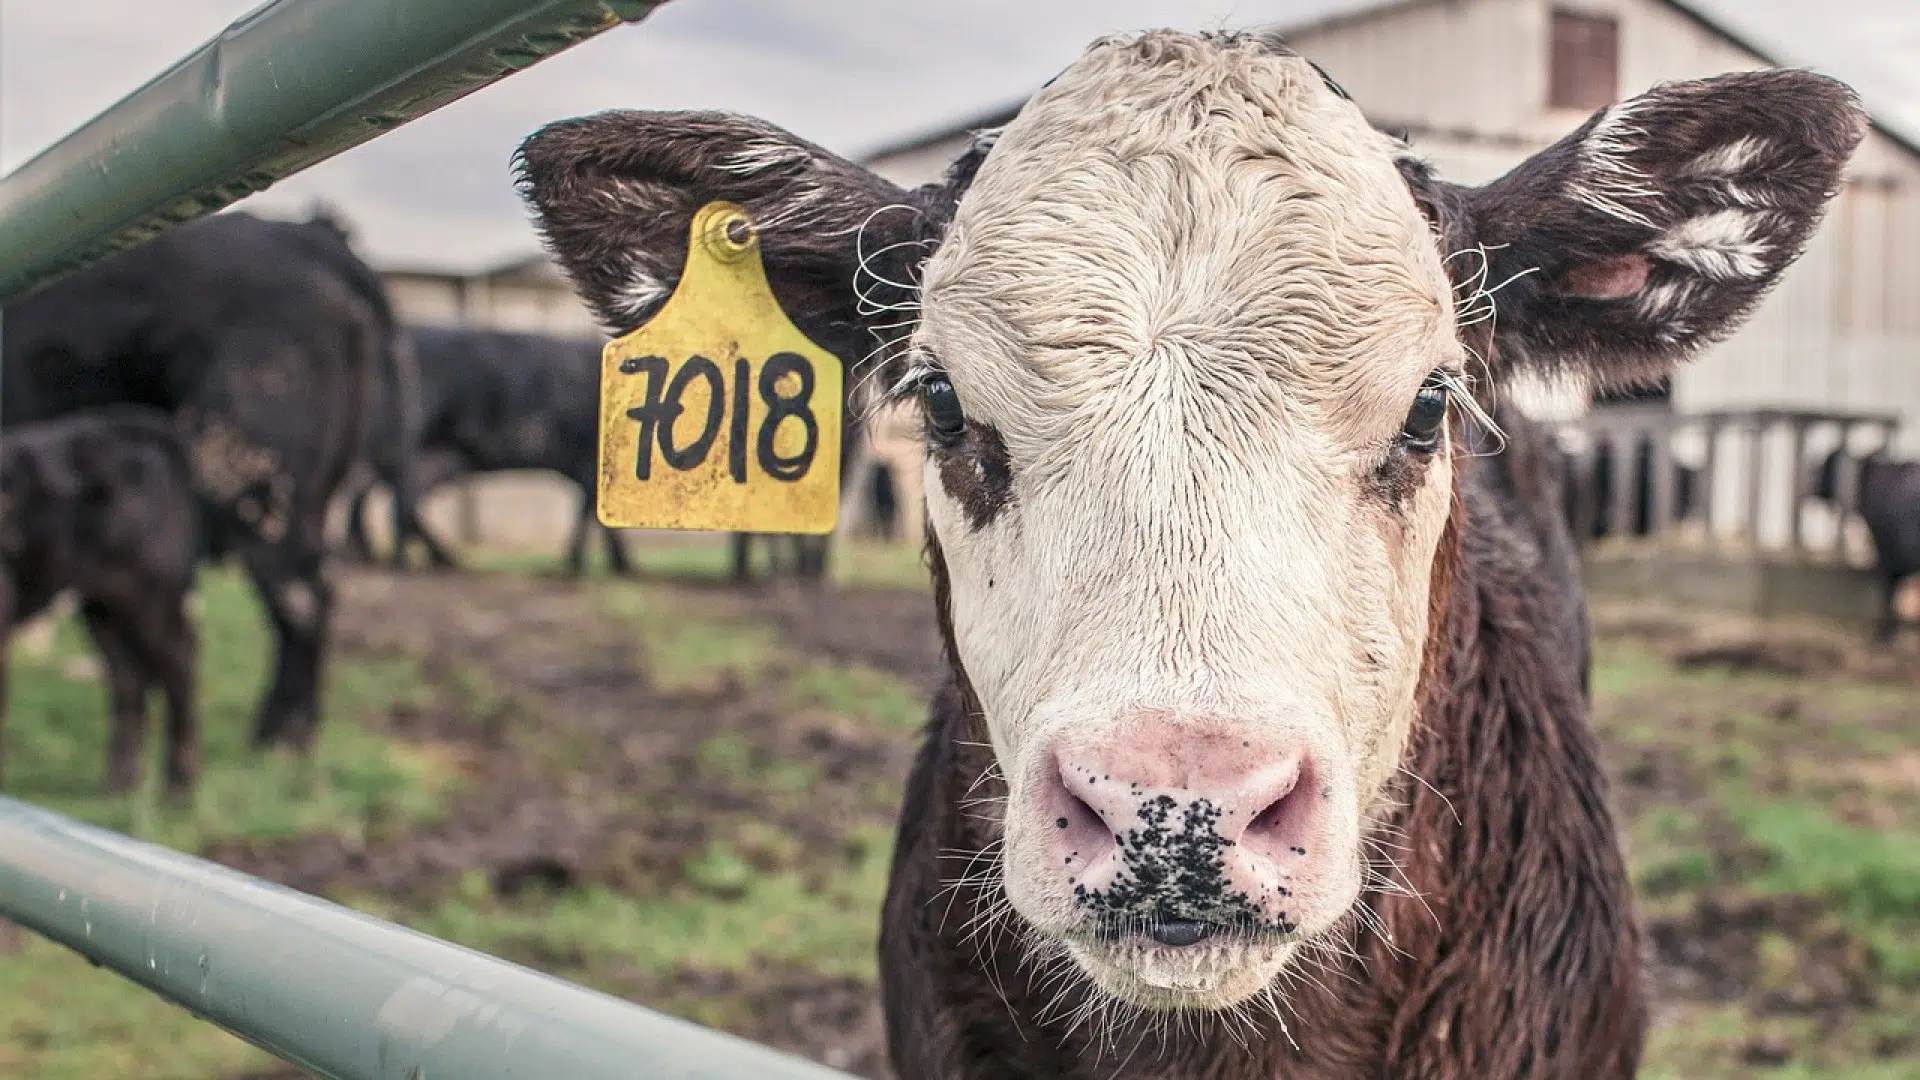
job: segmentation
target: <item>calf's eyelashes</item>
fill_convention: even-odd
[[[1445,373],[1437,371],[1428,376],[1417,392],[1408,414],[1400,436],[1401,445],[1410,451],[1425,454],[1433,453],[1441,443],[1450,400],[1449,378]]]

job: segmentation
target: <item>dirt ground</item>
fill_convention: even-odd
[[[412,655],[451,690],[442,705],[397,711],[389,720],[396,736],[435,748],[467,780],[445,820],[429,826],[371,830],[353,842],[325,836],[230,843],[208,853],[217,860],[316,894],[379,898],[402,908],[429,904],[482,880],[495,896],[594,887],[642,898],[685,884],[686,868],[718,836],[728,836],[758,868],[795,869],[810,879],[845,872],[861,858],[848,841],[859,828],[885,833],[915,739],[913,731],[851,724],[830,710],[794,708],[789,685],[812,664],[879,670],[922,692],[938,673],[938,642],[925,592],[899,589],[764,587],[745,592],[689,583],[658,586],[657,618],[696,609],[705,617],[772,628],[780,653],[750,679],[736,673],[704,680],[665,679],[634,644],[635,621],[610,614],[587,585],[517,574],[404,575],[351,569],[343,574],[338,641],[349,656]],[[1779,1008],[1838,1024],[1877,1001],[1876,971],[1863,946],[1805,897],[1763,897],[1708,887],[1684,905],[1653,905],[1647,918],[1658,958],[1655,980],[1667,1014],[1683,1002],[1745,1003],[1758,1013]],[[538,967],[597,970],[603,984],[631,999],[673,1010],[695,1000],[725,1001],[727,1009],[695,1018],[864,1076],[885,1077],[879,1009],[868,981],[775,964],[728,971],[682,968],[661,975],[533,939],[502,954]],[[1602,636],[1644,642],[1680,670],[1713,666],[1791,675],[1851,671],[1868,681],[1911,680],[1920,668],[1911,655],[1874,653],[1834,639],[1756,637],[1601,611],[1595,617]],[[1609,739],[1617,800],[1629,819],[1697,799],[1694,780],[1659,749]],[[1784,986],[1769,974],[1765,943],[1782,933],[1802,943],[1797,976]],[[717,731],[736,735],[759,772],[715,770],[707,759]],[[814,768],[803,791],[743,778],[796,759]],[[1741,1050],[1754,1065],[1776,1064],[1794,1051],[1756,1035]],[[1771,701],[1787,720],[1812,710],[1805,698],[1784,692]],[[1731,835],[1712,857],[1733,867],[1752,855]],[[756,852],[742,823],[770,825],[777,839]],[[1887,1056],[1919,1051],[1895,1034],[1880,1049]]]
[[[230,843],[207,852],[213,860],[319,895],[374,896],[409,907],[446,896],[477,870],[497,895],[598,885],[635,897],[666,891],[728,821],[747,819],[776,824],[784,850],[759,853],[766,860],[828,874],[849,861],[843,848],[851,825],[885,826],[914,747],[911,732],[881,734],[794,709],[780,691],[796,667],[818,660],[882,671],[917,687],[930,687],[937,670],[939,644],[925,593],[892,589],[833,589],[830,604],[799,586],[765,586],[742,592],[706,583],[658,586],[670,609],[697,608],[704,616],[775,624],[784,655],[751,686],[728,676],[709,686],[663,690],[645,669],[632,624],[602,611],[585,586],[521,574],[403,575],[348,569],[341,576],[338,640],[344,655],[421,657],[430,678],[456,679],[461,671],[485,671],[491,707],[478,716],[450,709],[403,710],[391,718],[395,735],[432,744],[459,765],[467,783],[443,822],[421,829],[375,831],[358,844],[327,836]],[[866,1076],[884,1076],[880,1014],[870,986],[859,980],[780,970],[719,973],[687,969],[662,979],[631,973],[615,989],[644,1004],[700,997],[730,1000],[737,1033]],[[757,758],[812,761],[820,778],[800,801],[700,767],[699,757],[718,731],[743,733]],[[544,969],[583,959],[532,951],[512,958]],[[527,753],[529,725],[552,756]]]

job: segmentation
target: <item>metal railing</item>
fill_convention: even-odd
[[[550,1077],[571,1080],[846,1080],[845,1074],[622,1001],[186,855],[80,823],[11,799],[0,798],[0,913],[325,1080],[500,1080]]]
[[[845,1080],[845,1075],[199,860],[0,797],[0,913],[325,1080],[505,1080],[512,1078],[695,1080]],[[6,302],[187,220],[200,217],[615,26],[644,18],[658,3],[645,0],[272,0],[0,181],[0,302]]]
[[[0,180],[0,303],[178,224],[215,211],[353,146],[363,143],[613,27],[645,18],[658,0],[272,0],[243,17],[185,58]]]

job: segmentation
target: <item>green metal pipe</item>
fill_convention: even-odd
[[[742,1080],[848,1080],[846,1075],[523,968],[192,857],[86,825],[15,800],[0,798],[0,912],[325,1080]]]
[[[237,21],[190,55],[0,180],[0,303],[182,222],[211,212],[626,21],[640,21],[657,5],[656,0],[272,0]]]

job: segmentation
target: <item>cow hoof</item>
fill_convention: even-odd
[[[313,717],[303,710],[263,710],[256,720],[253,746],[258,751],[287,751],[297,756],[304,756],[311,747],[316,732]]]

